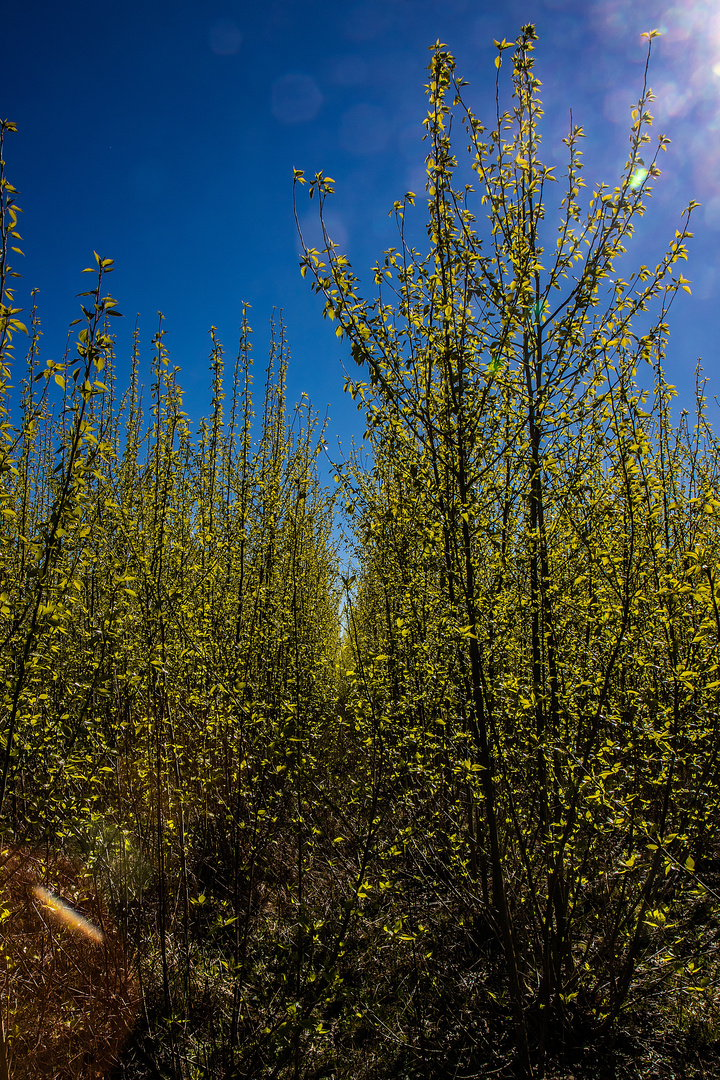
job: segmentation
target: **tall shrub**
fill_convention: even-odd
[[[497,109],[487,126],[471,111],[452,56],[438,42],[429,68],[427,138],[428,251],[422,255],[406,238],[413,192],[395,204],[400,239],[374,267],[377,296],[365,300],[349,263],[326,234],[325,250],[305,249],[301,265],[363,372],[347,386],[366,414],[373,462],[370,475],[347,468],[348,502],[356,523],[359,580],[350,604],[357,708],[368,701],[383,731],[383,754],[397,783],[402,860],[384,871],[404,883],[401,916],[432,944],[416,971],[415,1046],[427,1039],[427,986],[437,984],[446,912],[453,911],[470,950],[480,950],[494,974],[464,981],[478,1013],[490,997],[512,1017],[519,1067],[525,1076],[540,1068],[558,1036],[572,1038],[585,1023],[599,1037],[608,1036],[622,1009],[661,989],[685,994],[706,962],[696,913],[715,903],[698,868],[716,857],[718,711],[717,645],[718,473],[701,396],[694,430],[670,420],[672,395],[663,373],[670,303],[688,284],[681,272],[693,203],[657,264],[621,272],[627,242],[644,211],[667,139],[651,144],[648,75],[632,118],[627,162],[617,185],[597,184],[583,201],[582,128],[569,130],[565,176],[556,178],[540,156],[541,102],[534,68],[535,30],[526,25],[514,46],[497,41]],[[512,48],[511,103],[501,108],[503,57]],[[309,185],[322,210],[334,183],[318,174]],[[466,166],[458,165],[457,142],[467,147]]]

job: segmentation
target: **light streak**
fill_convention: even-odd
[[[104,943],[105,937],[103,932],[91,922],[72,907],[43,886],[37,885],[33,887],[33,895],[47,907],[56,919],[69,930],[83,935],[94,942],[100,944]]]

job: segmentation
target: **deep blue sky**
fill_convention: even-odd
[[[586,178],[616,184],[627,153],[628,111],[640,92],[645,51],[640,32],[661,26],[665,32],[654,44],[650,82],[657,95],[655,132],[664,131],[673,139],[646,220],[626,265],[659,256],[691,197],[701,202],[689,267],[694,296],[677,300],[669,372],[680,387],[689,390],[699,355],[714,384],[720,281],[720,7],[716,0],[677,3],[618,0],[293,0],[124,0],[112,5],[86,0],[5,0],[0,51],[0,114],[20,125],[5,147],[9,179],[22,191],[23,279],[16,298],[25,305],[30,287],[38,286],[46,355],[59,359],[92,251],[116,259],[111,288],[127,318],[118,329],[121,375],[136,311],[140,313],[146,355],[162,309],[172,361],[182,366],[188,412],[197,419],[207,404],[208,327],[213,323],[231,356],[234,352],[243,299],[251,303],[257,358],[263,361],[271,308],[283,308],[292,355],[290,396],[307,391],[320,412],[331,403],[331,439],[361,430],[352,405],[343,398],[341,362],[348,356],[299,273],[292,205],[292,167],[324,171],[338,182],[328,215],[331,230],[362,277],[383,248],[395,243],[389,208],[409,188],[421,194],[424,183],[422,127],[428,46],[439,37],[454,52],[478,114],[493,118],[494,38],[515,39],[523,22],[535,22],[540,38],[535,60],[546,109],[542,152],[560,174],[569,115],[586,129]],[[418,199],[417,225],[424,223],[422,200]]]

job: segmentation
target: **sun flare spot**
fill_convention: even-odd
[[[74,932],[79,933],[96,943],[102,944],[104,940],[104,933],[91,922],[49,890],[36,884],[33,888],[33,894],[52,914],[62,925]]]
[[[642,185],[649,174],[649,170],[641,162],[635,169],[629,181],[629,185],[632,191],[637,191]]]

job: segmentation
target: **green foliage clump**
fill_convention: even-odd
[[[26,372],[13,402],[7,353],[22,327],[5,291],[1,574],[2,704],[0,808],[4,838],[25,852],[47,845],[91,867],[135,956],[148,1026],[170,1032],[157,1058],[174,1068],[193,1042],[190,1015],[200,1016],[199,1052],[220,1071],[242,1051],[274,1057],[287,1042],[287,998],[297,998],[296,978],[280,996],[266,971],[303,947],[304,879],[315,840],[305,812],[334,742],[334,682],[340,629],[330,497],[320,483],[317,465],[324,434],[307,401],[286,412],[287,346],[281,322],[273,326],[260,415],[253,413],[251,330],[244,312],[238,354],[227,391],[222,344],[211,329],[212,413],[193,432],[160,326],[153,340],[149,400],[143,412],[139,336],[136,330],[129,390],[117,400],[111,317],[118,311],[105,286],[113,261],[96,256],[93,287],[84,292],[72,350],[61,363],[40,364],[40,323],[33,312]],[[17,223],[12,189],[4,185],[6,230]],[[294,918],[258,916],[272,905]]]
[[[376,298],[365,300],[349,262],[328,239],[324,251],[305,248],[303,267],[365,374],[346,383],[365,415],[373,468],[350,464],[344,479],[356,536],[357,586],[347,597],[349,701],[376,741],[387,776],[388,851],[378,844],[373,858],[379,885],[397,897],[397,917],[423,956],[416,959],[413,1044],[419,1056],[439,1038],[431,1023],[438,987],[448,968],[448,918],[470,969],[483,972],[479,980],[465,979],[476,1019],[496,1009],[507,1015],[522,1075],[542,1072],[559,1041],[608,1040],[622,1014],[692,998],[716,1005],[714,943],[717,927],[718,589],[720,585],[717,443],[708,426],[700,385],[694,426],[670,420],[673,391],[663,373],[669,306],[687,282],[681,272],[693,203],[658,264],[621,277],[620,264],[668,142],[661,135],[649,166],[638,172],[651,124],[647,83],[632,118],[628,159],[618,186],[596,185],[584,209],[580,127],[569,132],[567,173],[558,180],[540,158],[540,84],[534,72],[535,31],[525,26],[513,50],[511,106],[500,107],[500,69],[507,42],[497,43],[498,109],[489,131],[468,107],[452,56],[439,43],[432,52],[426,125],[429,251],[422,255],[408,240],[405,221],[414,193],[395,205],[400,240],[374,268]],[[311,185],[322,210],[333,184],[319,173]],[[465,178],[452,145],[460,127],[469,157]],[[547,204],[558,189],[559,224],[551,222]]]

